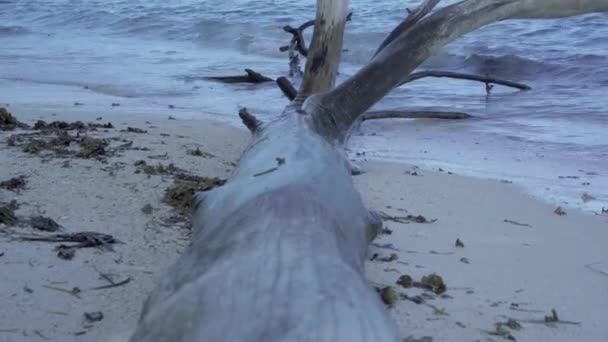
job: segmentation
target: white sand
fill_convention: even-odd
[[[364,163],[368,173],[354,178],[370,207],[395,215],[406,215],[399,209],[439,220],[431,224],[386,224],[394,233],[379,237],[377,244],[391,243],[398,251],[372,247],[369,253],[398,254],[398,261],[367,263],[370,283],[380,286],[393,285],[400,274],[409,274],[416,279],[433,272],[440,274],[448,285],[448,299],[430,299],[426,302],[444,310],[446,315],[437,315],[431,307],[403,300],[391,310],[404,336],[431,336],[437,341],[501,340],[482,331],[509,317],[520,319],[542,319],[554,307],[562,320],[582,322],[578,325],[523,324],[524,329],[512,333],[521,341],[599,341],[608,339],[608,321],[604,312],[608,304],[608,277],[586,268],[585,264],[598,263],[594,267],[608,272],[608,217],[584,214],[568,210],[567,216],[556,216],[552,207],[519,192],[515,185],[418,170],[422,176],[405,175],[408,166],[386,163]],[[172,120],[151,116],[110,117],[104,114],[104,121],[111,121],[118,128],[107,133],[97,132],[93,136],[120,136],[134,141],[134,146],[148,146],[152,151],[126,151],[123,156],[109,158],[106,165],[94,160],[71,159],[71,168],[62,168],[63,159],[43,160],[4,143],[10,132],[0,132],[0,181],[20,175],[28,176],[28,188],[19,194],[0,189],[0,202],[15,199],[22,204],[18,215],[42,214],[53,218],[69,232],[92,231],[111,234],[126,244],[116,245],[116,253],[81,248],[72,261],[59,260],[53,251],[54,244],[10,241],[0,237],[0,304],[0,341],[104,341],[127,336],[136,324],[143,300],[165,268],[172,263],[187,244],[188,233],[180,226],[167,226],[162,220],[170,214],[170,208],[161,202],[164,190],[172,181],[167,177],[135,174],[134,161],[156,155],[168,153],[169,159],[159,161],[164,164],[173,163],[197,175],[227,177],[248,138],[246,131],[210,121]],[[107,284],[96,271],[116,274],[116,281],[131,277],[131,281],[124,286],[98,291],[86,290],[92,287]],[[84,312],[103,311],[104,319],[87,327],[83,319]],[[92,121],[93,116],[75,112],[71,115],[43,118],[48,121],[59,119]],[[196,146],[217,156],[209,159],[187,155],[186,150]],[[68,289],[78,287],[83,290],[79,299],[69,294],[49,289],[45,285]],[[119,133],[127,126],[148,129],[148,134]],[[31,124],[38,117],[15,111],[19,118]],[[141,209],[147,202],[157,209],[152,215],[144,214]],[[530,224],[531,228],[505,223],[504,218]],[[510,310],[511,303],[519,304],[519,308],[540,312],[525,312]],[[417,289],[399,289],[410,296],[422,293]],[[453,247],[457,237],[464,242],[465,248]],[[463,257],[469,258],[469,265],[458,261]],[[17,228],[30,233],[30,228]]]

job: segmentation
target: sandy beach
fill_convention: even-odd
[[[0,341],[125,341],[134,329],[144,300],[165,268],[174,262],[188,242],[189,235],[187,215],[167,203],[165,192],[183,175],[227,179],[248,139],[248,131],[215,121],[175,119],[156,114],[127,115],[76,108],[68,114],[53,115],[51,111],[29,111],[8,107],[18,120],[33,126],[37,120],[111,124],[113,128],[63,130],[74,139],[65,149],[25,151],[29,136],[18,139],[10,137],[39,131],[20,130],[0,131],[0,182],[22,176],[25,184],[14,189],[0,188],[0,206],[16,201],[15,215],[24,225],[0,224],[0,304]],[[464,177],[447,172],[424,170],[411,165],[363,161],[361,165],[367,172],[353,179],[369,207],[386,213],[385,231],[370,247],[367,272],[370,285],[397,294],[397,301],[387,308],[399,325],[401,336],[408,341],[431,341],[422,337],[429,336],[435,341],[498,341],[512,337],[520,341],[600,341],[608,339],[608,323],[605,313],[608,302],[608,215],[595,215],[566,208],[558,216],[555,205],[542,202],[520,191],[517,184]],[[61,259],[55,249],[60,243],[23,240],[19,237],[95,231],[110,235],[119,242],[92,248],[75,248],[73,258]],[[415,286],[423,277],[434,273],[442,277],[447,289],[422,289]],[[33,228],[30,219],[37,216],[52,218],[59,226],[54,233]],[[106,143],[103,154],[83,154],[83,139],[90,137]],[[410,215],[422,215],[427,223],[412,222]],[[406,286],[409,275],[415,287]],[[43,137],[57,137],[57,131]]]

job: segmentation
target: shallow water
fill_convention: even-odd
[[[524,82],[533,87],[533,91],[521,92],[496,86],[491,95],[486,96],[483,84],[441,79],[424,79],[395,90],[375,107],[380,108],[429,108],[465,111],[478,117],[464,122],[407,121],[366,123],[350,145],[353,151],[366,151],[366,157],[393,160],[465,174],[512,180],[539,196],[552,201],[597,210],[608,201],[608,15],[589,15],[570,19],[539,21],[509,21],[489,26],[446,47],[422,67],[427,68],[473,72]],[[290,39],[280,28],[285,24],[298,24],[314,16],[314,1],[277,0],[187,1],[132,0],[128,1],[20,1],[2,0],[0,6],[0,78],[6,81],[85,88],[92,92],[119,97],[145,110],[162,113],[169,103],[192,115],[211,116],[236,123],[236,110],[243,105],[262,115],[277,113],[287,103],[274,85],[225,85],[199,80],[201,75],[234,74],[246,67],[273,76],[285,75],[287,69],[286,56],[277,50]],[[404,16],[404,8],[416,2],[352,0],[353,21],[348,23],[340,79],[349,76],[367,61],[385,35]],[[48,101],[69,104],[78,101],[71,92],[57,92]],[[28,102],[27,94],[2,94],[0,102]],[[583,205],[580,197],[585,190],[599,199]]]

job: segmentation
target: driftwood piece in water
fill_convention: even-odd
[[[230,84],[237,83],[257,83],[270,82],[274,81],[274,80],[250,69],[245,69],[246,75],[230,76],[209,76],[203,77],[204,79],[217,81]]]
[[[473,116],[467,113],[459,112],[448,112],[426,111],[397,111],[388,110],[384,111],[375,111],[367,112],[363,115],[361,119],[362,121],[378,119],[398,118],[407,119],[419,119],[423,118],[428,119],[465,119],[470,118]]]
[[[477,28],[503,19],[565,16],[608,9],[608,1],[601,0],[465,0],[437,11],[396,36],[370,63],[336,88],[332,88],[340,55],[344,16],[348,3],[344,0],[318,0],[314,36],[299,97],[306,98],[300,107],[293,104],[252,134],[252,139],[227,183],[197,198],[191,244],[165,275],[146,301],[132,342],[147,341],[399,341],[398,332],[379,297],[365,278],[364,265],[368,246],[383,225],[381,219],[366,208],[352,181],[351,170],[344,148],[350,131],[361,115],[388,93],[403,79],[440,47]],[[284,161],[276,170],[261,177],[254,177],[261,171],[276,167],[279,157]]]
[[[433,77],[440,78],[444,77],[449,78],[467,80],[482,82],[488,84],[496,84],[523,90],[529,90],[532,88],[525,84],[513,81],[505,80],[487,76],[478,75],[463,73],[446,71],[428,70],[427,70],[409,74],[401,83],[401,85],[426,77]]]

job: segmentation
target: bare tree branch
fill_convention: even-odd
[[[404,78],[441,47],[468,33],[488,24],[507,19],[530,18],[556,18],[601,11],[608,11],[608,1],[604,0],[465,0],[445,7],[426,17],[409,29],[401,32],[373,58],[371,62],[350,78],[333,90],[325,93],[312,96],[302,105],[305,112],[313,113],[313,124],[324,134],[344,142],[352,125],[364,112],[381,99],[395,87],[401,83]]]
[[[374,55],[375,56],[398,36],[412,27],[431,11],[441,0],[424,0],[419,6],[412,11],[408,10],[408,14],[407,18],[396,27],[387,37],[380,45]]]
[[[362,121],[378,119],[388,119],[392,118],[411,119],[419,119],[423,118],[428,119],[457,119],[455,120],[471,118],[473,116],[467,113],[459,112],[449,112],[427,111],[390,111],[376,111],[366,112],[361,118]]]
[[[298,96],[301,100],[305,99],[308,95],[327,91],[333,88],[341,54],[343,34],[347,14],[348,0],[317,0],[317,8],[314,31],[310,50],[306,65],[304,78],[302,82]]]
[[[494,78],[493,77],[470,74],[454,72],[444,71],[428,70],[419,72],[413,73],[407,76],[399,85],[402,85],[422,78],[429,77],[435,77],[439,78],[444,77],[458,79],[477,81],[485,83],[489,83],[501,85],[516,88],[522,90],[529,90],[532,88],[525,84],[512,81]]]

